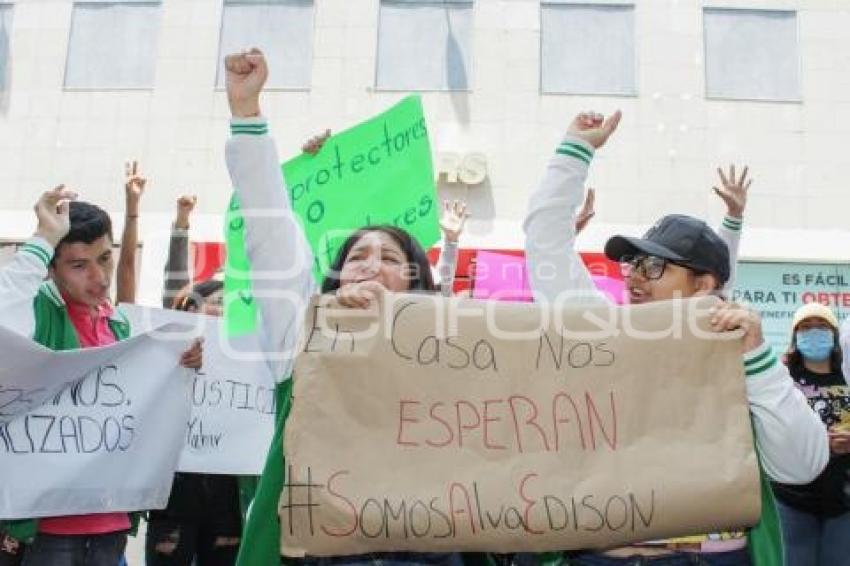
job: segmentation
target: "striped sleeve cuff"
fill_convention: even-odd
[[[723,220],[722,223],[723,228],[733,231],[741,231],[743,223],[743,218],[736,218],[726,215]]]
[[[40,237],[34,236],[21,245],[19,251],[36,257],[47,269],[54,253],[54,249],[47,241]]]
[[[574,137],[568,137],[560,144],[556,150],[557,154],[573,157],[589,165],[594,155],[594,151],[592,147],[584,141]]]
[[[231,119],[230,124],[231,133],[233,136],[240,135],[248,135],[259,136],[268,134],[268,124],[266,119],[262,117],[257,117],[255,118],[235,118]]]
[[[762,376],[779,363],[778,359],[771,346],[766,342],[759,347],[751,351],[744,354],[744,366],[745,374],[747,378]]]

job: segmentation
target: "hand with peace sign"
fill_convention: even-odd
[[[125,200],[126,206],[125,213],[128,219],[137,218],[139,213],[139,204],[147,183],[147,179],[140,173],[137,160],[125,162]]]
[[[116,274],[117,302],[134,303],[136,294],[136,258],[138,243],[138,230],[139,204],[146,186],[147,180],[140,172],[137,160],[125,162],[125,219]]]

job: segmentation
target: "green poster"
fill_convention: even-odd
[[[302,154],[283,164],[282,168],[293,209],[302,221],[307,239],[314,253],[314,277],[320,283],[345,238],[355,229],[368,224],[391,224],[407,230],[426,250],[439,240],[438,201],[436,195],[430,145],[420,97],[409,96],[382,114],[329,138],[317,155]],[[227,241],[228,262],[225,277],[225,314],[230,334],[244,333],[253,329],[256,313],[250,293],[250,279],[243,277],[229,283],[231,269],[250,268],[245,254],[241,219],[234,199],[228,212]],[[231,262],[231,254],[238,256]]]
[[[238,336],[248,334],[254,331],[256,322],[256,305],[253,299],[250,276],[250,263],[246,253],[244,235],[244,221],[241,214],[238,198],[235,193],[231,199],[225,218],[225,238],[226,254],[224,288],[224,309],[227,331],[230,336]]]

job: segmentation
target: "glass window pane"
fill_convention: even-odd
[[[437,2],[384,0],[380,6],[376,83],[377,88],[391,90],[470,90],[473,10],[472,2],[466,1]]]
[[[541,88],[544,93],[597,94],[611,94],[632,95],[636,93],[634,6],[548,3],[542,6],[541,51]]]
[[[11,69],[10,62],[10,46],[12,31],[13,5],[7,4],[0,4],[0,91],[5,91],[9,82],[9,73]]]
[[[313,33],[313,2],[306,0],[245,1],[227,0],[224,5],[219,52],[219,64],[216,85],[224,88],[225,78],[223,60],[227,54],[256,47],[263,51],[269,64],[269,78],[266,86],[273,88],[309,88],[311,79]]]
[[[154,83],[160,15],[160,4],[156,2],[89,2],[74,4],[64,86],[72,88],[106,89],[113,88],[151,88]]]
[[[731,9],[704,9],[706,75],[706,93],[708,97],[796,101],[800,99],[800,63],[797,44],[797,32],[796,13],[791,11],[744,10]]]

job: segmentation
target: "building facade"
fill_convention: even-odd
[[[473,216],[462,246],[516,249],[522,247],[521,224],[528,196],[574,113],[588,109],[625,112],[619,133],[594,161],[588,185],[597,188],[597,216],[579,240],[580,249],[598,252],[611,232],[638,234],[662,214],[681,211],[719,222],[724,208],[711,189],[718,165],[748,164],[754,178],[741,253],[745,259],[846,262],[850,248],[847,137],[850,132],[850,7],[841,0],[639,0],[635,2],[539,0],[110,0],[7,0],[0,3],[0,236],[15,239],[32,231],[31,206],[41,192],[62,182],[110,210],[121,229],[124,160],[138,159],[150,182],[142,203],[142,299],[155,305],[169,224],[177,195],[192,192],[200,196],[192,231],[198,240],[222,240],[222,216],[231,192],[222,154],[229,116],[220,67],[223,53],[256,45],[267,51],[272,70],[263,105],[283,159],[296,154],[304,140],[325,129],[342,130],[386,108],[411,91],[422,93],[436,165],[445,172],[438,186],[442,197],[468,199]],[[469,156],[486,162],[486,176],[480,183],[449,182],[452,168]]]

